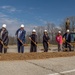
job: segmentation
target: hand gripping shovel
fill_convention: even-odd
[[[21,42],[23,46],[29,46],[26,44],[24,44],[19,38],[17,39]]]
[[[0,40],[0,42],[3,46],[5,48],[9,48],[9,47],[4,45],[3,41]]]

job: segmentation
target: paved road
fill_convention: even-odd
[[[0,61],[0,75],[75,75],[75,57],[67,57],[63,58],[64,57],[60,58],[55,58],[45,59],[41,60],[43,59],[39,60],[29,60],[23,61],[25,60],[21,61]]]

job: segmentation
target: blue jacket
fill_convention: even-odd
[[[15,36],[16,34],[17,36],[17,38],[19,38],[24,44],[26,40],[25,39],[26,31],[24,30],[22,30],[22,32],[19,37],[18,36],[18,32],[22,29],[19,28],[16,32]],[[18,41],[19,41],[20,40],[18,40]]]

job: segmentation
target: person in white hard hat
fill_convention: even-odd
[[[4,51],[4,53],[7,53],[7,48],[3,48],[3,44],[6,46],[8,46],[8,43],[9,43],[9,37],[8,37],[8,32],[6,28],[6,24],[3,24],[1,29],[0,29],[0,39],[3,42],[3,44],[2,43],[0,43],[0,53],[2,53]],[[3,50],[4,49],[4,50]],[[3,50],[3,51],[2,50]]]
[[[56,41],[58,44],[58,52],[61,51],[62,51],[62,38],[61,31],[58,31],[58,34],[56,36]]]
[[[17,41],[18,49],[18,53],[24,53],[24,45],[26,41],[25,39],[26,31],[24,30],[24,26],[25,25],[21,24],[20,28],[17,30],[15,35],[17,36]]]
[[[3,23],[2,28],[6,28],[6,24],[4,24]]]
[[[71,51],[71,44],[70,46],[71,40],[71,35],[69,30],[70,29],[66,30],[66,32],[63,36],[64,39],[65,37],[65,48],[68,48],[69,46],[69,51]]]
[[[69,33],[69,30],[65,31],[68,33]]]
[[[37,38],[36,31],[37,30],[33,29],[32,33],[29,37],[29,39],[31,42],[30,52],[37,52]]]
[[[49,42],[50,44],[50,38],[49,38],[47,30],[44,30],[43,41],[44,52],[48,52]]]
[[[44,30],[44,32],[47,32],[47,30]]]

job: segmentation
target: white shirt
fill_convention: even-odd
[[[18,33],[18,39],[22,33],[22,31],[21,29]]]

